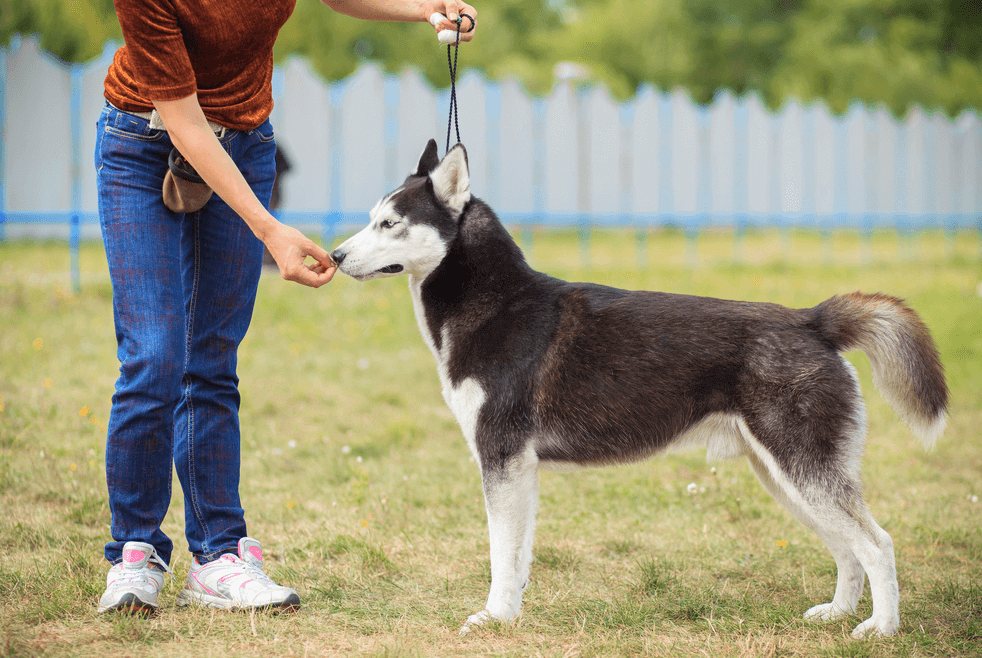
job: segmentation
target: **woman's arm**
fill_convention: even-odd
[[[297,230],[281,223],[273,217],[257,198],[237,167],[209,126],[195,94],[178,100],[153,102],[175,146],[216,193],[242,218],[257,237],[264,242],[278,265],[283,278],[316,288],[330,281],[336,271],[328,253]],[[309,255],[318,262],[310,265],[304,262]]]
[[[435,26],[437,32],[444,30],[455,30],[456,26],[454,22],[460,14],[467,14],[476,22],[477,13],[475,8],[458,0],[403,0],[395,2],[389,2],[382,0],[320,0],[323,4],[340,13],[360,19],[378,21],[427,22],[433,13],[443,14],[449,19]],[[467,32],[461,31],[461,41],[470,41],[474,36],[474,29]],[[469,29],[466,19],[462,26],[463,31]]]

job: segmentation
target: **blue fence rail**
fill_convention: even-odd
[[[710,106],[699,106],[684,91],[662,92],[646,87],[627,103],[614,102],[605,89],[561,83],[546,97],[530,97],[516,81],[492,82],[470,72],[457,84],[461,133],[469,154],[472,189],[529,239],[531,226],[576,227],[587,255],[591,227],[627,226],[643,230],[668,224],[683,229],[692,242],[707,227],[733,226],[736,235],[751,227],[810,227],[824,232],[845,227],[867,232],[886,226],[906,233],[926,229],[982,231],[982,122],[974,110],[952,119],[916,107],[899,121],[883,109],[855,105],[838,117],[820,103],[806,106],[792,102],[773,113],[754,95],[719,94]],[[320,232],[324,241],[367,220],[367,210],[411,170],[427,139],[445,137],[449,93],[432,89],[413,70],[391,77],[368,65],[341,82],[325,83],[297,58],[274,70],[276,140],[294,166],[284,181],[281,220]],[[23,39],[0,51],[0,240],[9,225],[31,233],[33,227],[67,226],[75,273],[80,235],[98,223],[94,167],[90,164],[95,142],[94,123],[103,104],[102,82],[116,46],[86,65],[65,65],[39,50],[35,40]]]

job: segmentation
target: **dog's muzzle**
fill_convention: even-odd
[[[380,268],[374,271],[373,274],[396,274],[401,273],[404,269],[403,265],[396,264],[391,265]],[[331,253],[331,257],[336,265],[340,268],[348,253],[341,250],[342,249],[337,249]]]

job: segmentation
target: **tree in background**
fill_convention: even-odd
[[[708,103],[719,90],[729,89],[739,94],[756,90],[772,108],[791,98],[806,102],[823,98],[835,112],[843,112],[854,98],[866,103],[883,103],[899,116],[913,104],[943,109],[953,116],[967,107],[982,108],[982,4],[977,0],[649,0],[645,2],[581,0],[568,27],[563,56],[584,63],[620,97],[632,95],[641,83],[650,82],[662,88],[686,87],[698,102]]]
[[[42,48],[66,62],[85,62],[100,56],[106,42],[112,40],[122,43],[122,37],[112,0],[73,0],[69,3],[62,0],[0,0],[0,45],[8,45],[13,36],[19,34],[39,36]]]
[[[445,47],[440,47],[430,26],[410,23],[383,23],[360,21],[328,10],[317,0],[298,0],[294,14],[281,31],[274,50],[279,61],[292,54],[305,56],[315,69],[330,80],[342,78],[353,72],[365,59],[377,62],[390,72],[398,72],[405,68],[415,68],[435,87],[449,86]],[[479,41],[460,50],[461,68],[477,68],[493,79],[513,77],[523,82],[530,90],[545,93],[552,87],[553,42],[551,38],[561,26],[558,11],[544,1],[514,0],[486,0],[477,4],[482,35]]]
[[[698,102],[707,103],[723,88],[739,94],[755,91],[773,108],[792,98],[807,102],[823,98],[833,111],[843,112],[854,99],[868,104],[883,103],[899,117],[913,104],[943,109],[952,116],[969,107],[982,108],[982,2],[976,0],[644,0],[486,0],[479,3],[482,38],[461,51],[461,67],[479,69],[492,79],[515,78],[534,94],[548,94],[554,83],[553,69],[558,61],[575,61],[590,71],[590,80],[606,84],[617,98],[630,98],[645,83],[665,90],[684,86]],[[295,13],[282,30],[274,52],[280,63],[293,54],[305,57],[328,81],[344,78],[365,61],[375,61],[391,73],[414,67],[436,87],[449,85],[445,56],[427,25],[357,21],[325,9],[318,0],[298,0]],[[1,0],[0,43],[8,43],[14,34],[40,34],[42,47],[66,61],[86,61],[101,54],[105,40],[122,40],[111,0]]]

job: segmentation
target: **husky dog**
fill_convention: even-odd
[[[873,615],[854,629],[853,636],[893,635],[899,627],[898,588],[892,539],[872,518],[861,496],[860,463],[868,423],[855,369],[839,353],[858,348],[869,356],[876,385],[927,448],[945,428],[948,393],[939,355],[924,323],[900,300],[880,294],[837,295],[809,309],[565,282],[534,271],[488,205],[471,195],[466,150],[458,143],[441,161],[431,139],[411,176],[371,210],[369,224],[332,253],[342,272],[360,281],[406,273],[421,334],[436,357],[443,393],[480,467],[490,535],[491,587],[485,608],[468,618],[461,632],[488,619],[511,620],[519,614],[531,567],[539,468],[559,469],[637,461],[676,445],[705,446],[710,460],[745,456],[768,491],[826,543],[836,562],[838,577],[833,599],[804,612],[806,619],[835,620],[853,613],[869,576]]]

